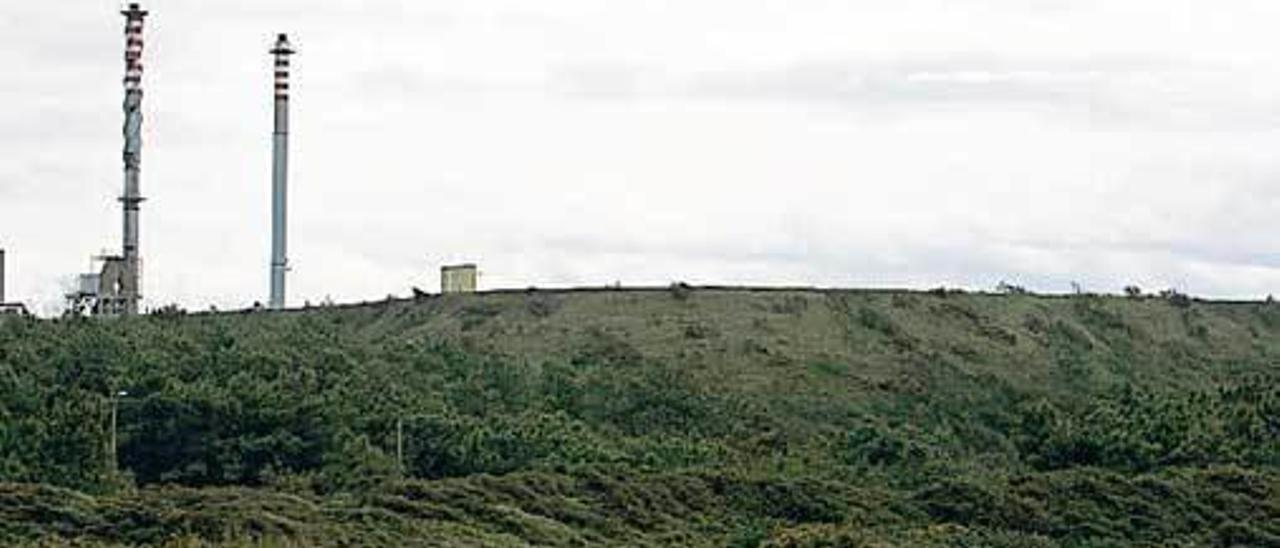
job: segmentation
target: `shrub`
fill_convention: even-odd
[[[672,297],[678,301],[687,301],[692,295],[694,288],[685,282],[676,282],[671,285],[669,290]]]
[[[1179,308],[1190,308],[1193,303],[1193,299],[1189,296],[1174,289],[1169,289],[1160,293],[1160,298],[1164,299],[1172,306]]]
[[[1005,282],[1001,282],[996,289],[998,293],[1006,295],[1028,295],[1029,291],[1023,286],[1015,285]]]
[[[898,329],[891,318],[878,310],[867,307],[859,309],[857,320],[862,327],[889,337],[895,337],[898,333]]]
[[[530,412],[522,415],[475,418],[447,412],[412,418],[406,424],[406,464],[411,476],[433,479],[470,476],[477,474],[503,474],[547,464],[566,465],[607,462],[615,458],[584,424],[560,413],[552,414]]]
[[[893,428],[886,425],[873,423],[858,427],[848,432],[845,438],[841,453],[842,460],[849,465],[891,466],[907,464],[919,464],[936,455],[936,447],[918,433],[902,427]]]

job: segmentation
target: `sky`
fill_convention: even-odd
[[[270,226],[271,43],[283,31],[295,42],[290,197],[290,303],[355,302],[437,288],[441,264],[479,262],[482,288],[694,284],[990,289],[1004,281],[1042,292],[1118,291],[1128,284],[1219,298],[1261,298],[1280,291],[1280,66],[1275,59],[1280,3],[1272,1],[1102,0],[409,0],[152,0],[147,30],[142,229],[146,306],[236,309],[267,300]],[[0,246],[8,249],[9,296],[51,315],[92,255],[120,247],[122,18],[116,1],[41,2],[0,0],[0,62],[12,69],[0,82]]]

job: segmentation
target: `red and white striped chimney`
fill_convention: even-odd
[[[139,4],[131,3],[128,10],[121,12],[126,18],[126,45],[125,58],[126,64],[125,87],[126,91],[140,90],[143,72],[142,57],[144,46],[143,31],[145,18],[149,13],[141,9]]]
[[[272,246],[269,306],[276,310],[284,309],[287,304],[286,276],[289,269],[287,250],[287,217],[289,132],[290,58],[296,51],[285,34],[280,34],[274,47],[270,52],[274,59],[274,109],[272,189]]]
[[[126,19],[125,75],[124,80],[125,97],[124,104],[124,191],[120,199],[123,209],[123,243],[122,258],[125,265],[118,293],[119,307],[115,312],[130,315],[137,313],[141,296],[141,259],[139,239],[140,229],[140,205],[144,201],[140,189],[143,114],[142,110],[143,92],[142,88],[143,66],[142,59],[144,47],[143,34],[144,23],[148,13],[137,3],[130,3],[127,10],[120,12]]]

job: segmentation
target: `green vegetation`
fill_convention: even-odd
[[[292,546],[296,545],[1079,546],[1187,545],[1280,546],[1280,306],[1263,303],[1208,303],[1185,298],[1036,297],[1017,290],[1001,294],[712,290],[678,286],[669,290],[505,293],[270,314],[185,315],[176,310],[126,321],[0,321],[0,544]],[[118,462],[111,451],[113,409],[117,417]]]

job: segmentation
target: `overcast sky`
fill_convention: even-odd
[[[1068,291],[1074,280],[1090,290],[1115,292],[1129,283],[1217,297],[1259,297],[1280,292],[1280,42],[1280,1],[1139,0],[340,0],[154,0],[147,30],[142,236],[147,304],[230,308],[267,300],[270,220],[271,42],[276,32],[289,32],[302,53],[295,59],[290,301],[354,301],[406,294],[411,286],[436,289],[441,263],[478,261],[486,288],[669,283],[990,288],[1004,279],[1040,291]],[[9,294],[49,314],[91,254],[120,246],[122,18],[116,1],[43,2],[0,0],[0,63],[11,68],[0,81],[0,245],[9,249]]]

